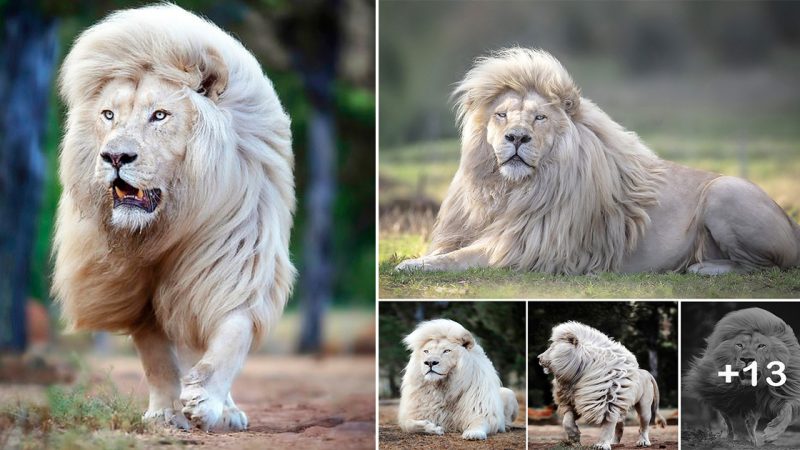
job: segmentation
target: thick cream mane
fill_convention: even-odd
[[[605,421],[615,422],[624,417],[635,401],[634,390],[639,380],[639,368],[635,356],[622,345],[595,329],[577,322],[566,322],[554,328],[551,341],[556,341],[567,336],[575,342],[575,349],[551,361],[550,368],[554,375],[554,392],[560,409],[571,405],[581,418],[590,423],[599,424]]]
[[[434,255],[449,252],[473,243],[481,243],[489,252],[490,264],[551,273],[577,274],[617,270],[626,254],[634,249],[650,221],[645,208],[655,204],[662,171],[661,161],[641,141],[636,134],[625,130],[589,100],[580,97],[579,90],[561,64],[549,54],[540,50],[511,48],[478,60],[455,90],[458,120],[462,135],[460,165],[437,218],[429,253]],[[569,116],[567,131],[558,136],[553,149],[543,157],[534,174],[527,180],[513,185],[500,174],[486,135],[489,105],[498,96],[510,90],[522,94],[533,91],[560,105]]]
[[[117,12],[82,33],[65,60],[60,76],[61,93],[69,112],[60,163],[60,176],[64,191],[59,207],[55,240],[56,266],[54,293],[63,304],[65,317],[73,328],[129,332],[155,317],[172,339],[202,349],[224,315],[236,309],[248,310],[254,322],[255,343],[280,314],[293,284],[294,269],[289,259],[288,244],[295,205],[290,124],[270,81],[263,74],[258,62],[240,43],[214,25],[178,7],[164,4],[145,8]],[[150,228],[139,233],[116,233],[106,225],[108,202],[89,182],[99,150],[92,134],[97,94],[108,81],[119,77],[136,81],[147,72],[183,86],[176,94],[188,97],[197,113],[184,159],[164,197],[169,204]]]

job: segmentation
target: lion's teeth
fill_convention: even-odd
[[[138,200],[142,200],[143,198],[143,192],[140,188],[138,191],[137,189],[136,197]]]
[[[119,187],[115,186],[114,188],[116,192],[118,198],[124,198],[124,193]]]

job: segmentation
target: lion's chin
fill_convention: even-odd
[[[424,380],[429,382],[433,382],[438,381],[445,378],[444,377],[444,376],[440,374],[432,372],[429,372],[424,375]]]
[[[115,228],[133,231],[140,231],[146,229],[155,219],[157,212],[148,212],[138,207],[126,205],[120,205],[112,208],[110,224]]]
[[[513,182],[519,182],[533,175],[535,169],[520,161],[510,161],[500,166],[500,173],[507,179]]]

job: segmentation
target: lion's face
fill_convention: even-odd
[[[575,352],[577,341],[576,337],[571,334],[563,334],[565,335],[553,336],[551,344],[545,351],[538,356],[539,363],[545,374],[553,373],[558,374],[563,370],[563,366],[565,361],[569,362],[574,360],[573,356]]]
[[[446,339],[437,339],[426,342],[416,353],[415,356],[418,360],[423,377],[425,381],[433,382],[445,379],[457,365],[463,351],[467,351],[462,346]]]
[[[510,91],[497,98],[490,107],[488,112],[490,116],[487,123],[487,140],[493,150],[501,174],[509,180],[518,181],[530,176],[534,173],[542,156],[553,148],[556,136],[566,117],[559,104],[551,102],[535,92],[530,92],[524,95]]]
[[[788,349],[782,341],[774,337],[769,337],[756,332],[752,334],[741,334],[720,343],[714,351],[713,358],[722,371],[726,365],[731,365],[732,369],[740,372],[739,379],[741,386],[751,386],[751,372],[743,373],[743,369],[754,361],[757,363],[757,386],[765,386],[764,375],[769,375],[768,364],[773,361],[780,361],[787,365],[791,356]]]
[[[98,97],[92,112],[97,115],[94,124],[97,146],[94,178],[97,196],[105,196],[111,211],[111,226],[138,231],[146,228],[162,210],[169,207],[168,188],[174,184],[177,168],[183,159],[190,136],[194,113],[189,99],[179,86],[147,74],[137,83],[131,80],[115,79],[106,84]]]

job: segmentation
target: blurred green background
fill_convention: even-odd
[[[379,398],[399,398],[403,371],[411,355],[402,342],[403,338],[412,332],[420,321],[442,318],[456,321],[469,330],[485,351],[498,373],[504,386],[519,392],[525,390],[525,302],[447,302],[443,301],[429,302],[388,302],[384,301],[379,303],[379,387],[378,392]]]
[[[678,302],[529,302],[528,393],[528,406],[539,407],[553,404],[552,390],[550,382],[552,375],[545,375],[538,363],[538,356],[548,348],[553,326],[568,321],[577,321],[595,328],[622,344],[636,356],[640,368],[647,370],[656,378],[660,392],[660,408],[678,408]]]
[[[543,48],[561,60],[583,92],[622,125],[638,133],[659,156],[693,167],[748,178],[760,186],[795,219],[800,219],[800,73],[800,2],[740,1],[735,2],[517,1],[469,2],[448,1],[420,2],[380,1],[379,125],[379,228],[380,296],[385,298],[537,295],[523,288],[502,291],[504,284],[473,283],[466,289],[450,288],[451,277],[422,274],[416,283],[390,270],[401,259],[424,254],[435,215],[459,163],[459,145],[450,93],[477,57],[493,50],[514,45]],[[704,297],[738,296],[722,287],[704,293],[693,287],[679,294]],[[586,296],[585,289],[565,290],[557,286],[541,296]],[[788,286],[766,296],[788,296],[799,285],[797,272]],[[671,296],[681,289],[672,281],[656,283],[663,295]],[[612,291],[610,297],[647,295],[650,290]]]
[[[292,2],[279,0],[227,1],[194,0],[175,2],[185,8],[206,16],[240,40],[256,55],[268,77],[273,81],[279,97],[291,117],[296,163],[295,174],[297,187],[298,207],[292,234],[291,249],[292,259],[301,275],[288,306],[290,313],[296,310],[308,287],[303,280],[306,263],[304,259],[305,228],[307,224],[306,200],[310,181],[308,135],[309,117],[313,107],[311,94],[296,61],[319,52],[317,41],[328,39],[326,33],[335,34],[338,46],[332,94],[333,114],[335,118],[335,191],[331,207],[333,222],[329,251],[332,285],[328,305],[334,313],[361,310],[368,312],[374,310],[374,269],[375,265],[374,230],[374,141],[375,94],[374,88],[374,4],[369,1],[354,0],[337,2],[311,1]],[[57,179],[58,147],[64,119],[64,107],[52,88],[43,152],[46,158],[45,192],[35,242],[30,281],[30,297],[46,304],[50,303],[49,284],[52,268],[50,258],[54,214],[61,188]],[[57,56],[59,65],[78,33],[115,9],[144,5],[149,2],[127,1],[85,1],[59,2],[41,1],[37,5],[44,15],[55,19],[58,33]],[[371,313],[359,322],[367,327]]]

